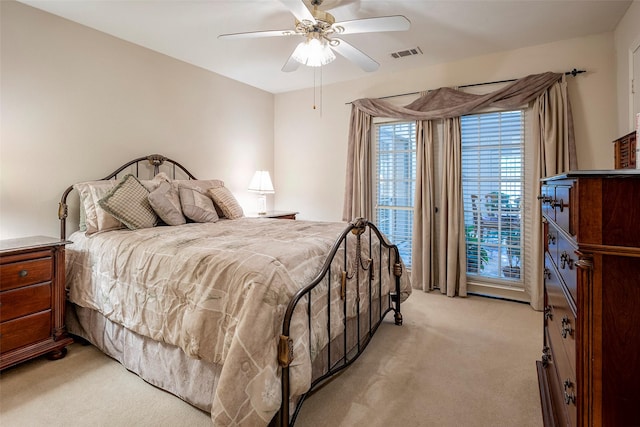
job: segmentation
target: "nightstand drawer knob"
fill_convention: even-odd
[[[18,272],[19,277],[23,278],[27,276],[28,275],[28,271],[26,270],[21,270],[20,272],[19,270],[19,274]]]

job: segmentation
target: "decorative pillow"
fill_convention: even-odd
[[[153,227],[157,221],[157,217],[148,200],[149,192],[138,180],[135,176],[129,174],[104,197],[97,202],[103,209],[111,214],[132,230]]]
[[[209,188],[207,192],[214,202],[222,211],[227,219],[236,219],[244,216],[243,210],[242,208],[233,195],[230,190],[223,186],[219,187]]]
[[[75,184],[74,187],[80,196],[81,212],[80,226],[88,236],[99,231],[103,231],[122,228],[123,226],[121,222],[103,209],[98,202],[116,186],[118,182],[114,180],[102,180],[98,181],[91,181]],[[84,211],[84,226],[82,223],[83,213]]]
[[[210,180],[175,180],[171,182],[178,185],[181,188],[185,188],[194,189],[201,193],[206,195],[209,188],[212,188],[224,186],[224,181],[216,179]],[[218,206],[214,204],[214,207],[219,218],[224,217],[224,213],[220,210]]]
[[[168,225],[178,225],[185,224],[186,220],[182,212],[181,207],[179,194],[177,186],[173,185],[168,182],[161,182],[157,188],[149,193],[148,198],[150,205],[159,217]]]
[[[171,181],[177,185],[181,188],[187,188],[194,189],[198,191],[204,195],[208,189],[211,188],[224,186],[224,182],[216,179],[210,180],[177,180]]]
[[[210,198],[196,190],[191,188],[179,187],[179,194],[180,202],[184,216],[196,222],[202,223],[207,222],[216,222],[219,218],[212,201]]]
[[[165,172],[159,172],[153,179],[149,180],[139,180],[142,185],[150,192],[154,191],[163,182],[171,182],[171,179],[167,176]]]

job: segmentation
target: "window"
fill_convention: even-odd
[[[375,222],[379,229],[393,242],[398,246],[402,258],[407,268],[411,268],[411,254],[416,165],[416,122],[396,122],[394,123],[381,123],[376,125],[375,182],[376,193],[375,198]]]
[[[504,281],[517,286],[521,284],[523,279],[520,271],[523,246],[521,242],[523,185],[524,119],[524,111],[518,110],[465,116],[461,117],[463,191],[467,256],[467,273],[476,277]]]

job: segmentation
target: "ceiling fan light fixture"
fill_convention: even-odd
[[[336,57],[326,40],[314,37],[310,37],[305,41],[300,43],[296,48],[292,55],[293,59],[304,65],[312,67],[318,67],[328,64],[333,61]]]

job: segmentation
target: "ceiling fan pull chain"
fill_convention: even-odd
[[[322,118],[322,88],[323,84],[322,75],[322,67],[314,67],[314,74],[313,97],[313,110],[319,109],[316,102],[316,92],[318,92],[319,108],[320,115]],[[319,89],[317,85],[318,80],[319,82]]]
[[[322,94],[323,84],[323,74],[322,67],[319,67],[320,79],[319,99],[320,105],[320,117],[322,117],[322,109],[323,101],[322,97],[323,93]]]

